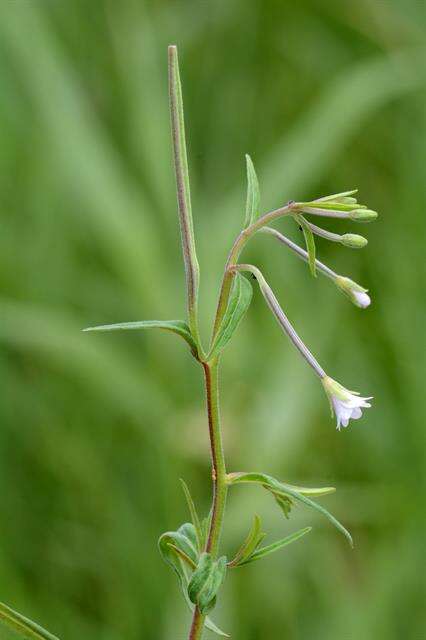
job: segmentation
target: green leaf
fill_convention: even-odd
[[[151,320],[147,321],[142,321],[128,322],[90,327],[83,329],[84,332],[90,332],[94,331],[101,332],[119,331],[124,330],[155,329],[160,329],[172,332],[183,338],[189,345],[192,351],[195,353],[197,352],[197,346],[191,334],[190,329],[186,322],[179,320],[164,321],[160,320]]]
[[[253,163],[249,155],[246,153],[247,181],[247,188],[246,211],[245,215],[244,228],[249,227],[255,221],[259,214],[260,196],[259,185],[258,180]]]
[[[19,613],[2,603],[0,603],[0,623],[17,633],[22,637],[31,640],[58,640],[57,636],[54,636],[34,622],[28,619]]]
[[[204,533],[197,513],[196,508],[188,487],[184,480],[180,479],[190,513],[192,522],[195,530],[197,542],[197,547],[199,552],[201,552],[204,546]]]
[[[251,301],[253,291],[251,284],[247,278],[238,272],[235,272],[231,290],[228,305],[208,357],[210,359],[217,355],[225,346],[229,341],[247,311]]]
[[[193,570],[197,569],[196,568],[196,564],[193,561],[182,549],[178,547],[174,544],[170,542],[166,543],[171,549],[175,551],[178,556]]]
[[[316,497],[317,496],[323,496],[335,493],[336,489],[335,487],[321,487],[317,488],[311,487],[302,487],[294,485],[291,485],[287,483],[281,483],[303,495],[312,496]]]
[[[277,503],[286,518],[289,519],[289,516],[294,503],[293,502],[288,496],[284,496],[284,495],[273,492],[272,492]],[[267,488],[266,484],[264,488]]]
[[[191,602],[199,607],[201,613],[205,614],[215,606],[217,594],[225,578],[227,561],[224,555],[215,562],[210,554],[205,552],[200,555],[199,563],[190,580],[188,586],[188,595]]]
[[[215,607],[217,595],[225,579],[227,567],[227,558],[223,556],[213,563],[213,567],[208,580],[204,588],[200,594],[198,605],[202,614],[205,614]]]
[[[267,546],[261,548],[256,551],[248,558],[243,562],[242,562],[237,566],[242,566],[265,557],[287,545],[299,539],[312,530],[312,527],[306,527],[294,533],[293,533],[278,541]]]
[[[296,215],[295,218],[298,223],[302,228],[305,240],[306,247],[308,254],[308,262],[311,273],[316,278],[316,249],[314,235],[311,230],[306,221],[302,215]]]
[[[188,585],[188,593],[191,603],[198,604],[200,593],[209,579],[213,566],[213,560],[211,554],[206,552],[203,552],[200,557],[196,570],[194,572]]]
[[[259,516],[255,515],[251,528],[245,540],[236,554],[233,560],[229,564],[230,567],[238,566],[251,556],[265,536],[266,534],[261,531],[261,520]]]
[[[238,472],[227,475],[229,484],[248,483],[260,484],[270,491],[275,495],[277,494],[286,497],[290,497],[314,509],[323,515],[347,538],[352,548],[353,542],[351,535],[339,521],[321,505],[315,502],[305,495],[296,490],[292,485],[283,483],[266,474],[254,472]]]
[[[184,598],[191,612],[195,609],[194,605],[189,599],[187,590],[189,581],[187,566],[191,569],[198,564],[198,556],[196,552],[195,543],[196,538],[194,526],[190,523],[186,523],[180,527],[178,531],[164,533],[159,539],[158,544],[161,556],[177,575]],[[206,628],[220,636],[225,637],[230,637],[218,627],[214,623],[209,617],[206,617],[204,623]]]
[[[198,565],[198,556],[196,550],[193,546],[191,541],[183,534],[179,531],[173,531],[171,532],[166,532],[160,536],[158,543],[160,553],[163,559],[175,572],[179,578],[186,575],[184,572],[180,556],[176,552],[175,547],[182,551],[182,553],[189,557],[189,558],[194,565]]]

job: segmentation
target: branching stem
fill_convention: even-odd
[[[215,320],[212,341],[211,345],[219,328],[221,321],[226,310],[234,274],[231,269],[237,262],[243,248],[250,238],[259,230],[276,219],[293,213],[298,208],[298,203],[291,201],[285,206],[267,213],[260,217],[251,225],[242,231],[237,237],[230,251],[225,267],[219,298]]]

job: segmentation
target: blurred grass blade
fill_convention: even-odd
[[[311,230],[302,215],[296,215],[295,218],[298,223],[302,228],[303,234],[305,239],[306,247],[308,255],[308,262],[311,273],[313,277],[316,277],[316,249],[314,236]]]
[[[246,228],[252,224],[259,215],[260,197],[259,185],[258,180],[254,166],[250,156],[246,153],[247,179],[247,188],[246,211],[245,215],[244,228]]]
[[[261,520],[259,516],[255,514],[251,528],[245,540],[236,554],[233,560],[229,564],[230,567],[239,566],[253,554],[258,546],[265,536],[266,534],[261,531]]]
[[[180,479],[182,486],[188,506],[190,513],[193,525],[195,529],[197,540],[198,551],[201,552],[203,548],[203,544],[204,536],[202,528],[196,509],[195,504],[190,493],[189,489],[187,485],[183,479]]]
[[[245,561],[241,562],[238,566],[242,566],[263,558],[295,541],[299,539],[312,530],[312,527],[306,527],[294,533],[289,535],[282,539],[265,547],[261,548],[256,551],[249,557]]]
[[[161,329],[172,332],[182,337],[189,345],[192,351],[196,352],[197,348],[191,334],[190,329],[186,322],[179,320],[166,321],[154,320],[148,321],[140,321],[120,323],[90,327],[83,329],[83,332],[105,332],[127,330],[152,329]]]
[[[58,640],[57,636],[54,636],[34,622],[26,618],[3,603],[0,603],[0,623],[17,633],[22,637],[31,640]]]
[[[251,301],[252,295],[252,288],[251,284],[247,278],[236,272],[234,276],[230,295],[228,305],[221,323],[211,350],[208,357],[210,359],[217,355],[229,341],[247,311]]]

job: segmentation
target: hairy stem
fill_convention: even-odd
[[[218,551],[224,516],[228,488],[221,430],[219,400],[219,392],[218,359],[202,363],[204,371],[208,421],[212,467],[213,493],[210,527],[205,551],[211,553],[214,557],[218,555]],[[196,607],[193,617],[189,640],[197,640],[201,639],[204,623],[204,617]]]

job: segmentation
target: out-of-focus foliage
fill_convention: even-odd
[[[424,637],[421,550],[423,427],[426,194],[426,10],[423,2],[220,0],[216,2],[3,0],[0,7],[0,559],[0,598],[64,639],[95,640],[184,639],[189,618],[178,589],[154,547],[161,531],[175,529],[187,517],[178,477],[186,477],[198,506],[206,513],[211,498],[201,375],[182,342],[159,332],[83,334],[81,327],[122,321],[180,318],[185,313],[183,268],[180,253],[167,112],[167,44],[179,44],[187,123],[194,212],[201,270],[203,334],[207,337],[225,255],[245,215],[245,152],[252,156],[259,177],[263,211],[295,198],[304,200],[359,186],[361,199],[382,214],[377,223],[361,229],[369,237],[369,247],[358,253],[319,240],[317,257],[371,290],[373,304],[366,312],[355,308],[325,279],[311,279],[307,267],[266,236],[260,236],[244,254],[262,267],[293,322],[328,372],[346,386],[375,397],[373,409],[343,433],[336,433],[321,386],[277,328],[258,293],[223,362],[223,413],[230,470],[261,469],[294,484],[334,484],[339,492],[323,501],[354,533],[354,552],[326,521],[304,509],[294,508],[289,522],[254,487],[236,487],[230,497],[223,552],[230,557],[240,545],[255,512],[262,515],[268,543],[312,523],[310,536],[271,559],[236,570],[228,579],[214,618],[241,639],[395,640]],[[358,232],[361,227],[338,220],[328,228]],[[295,228],[292,237],[304,242]]]

